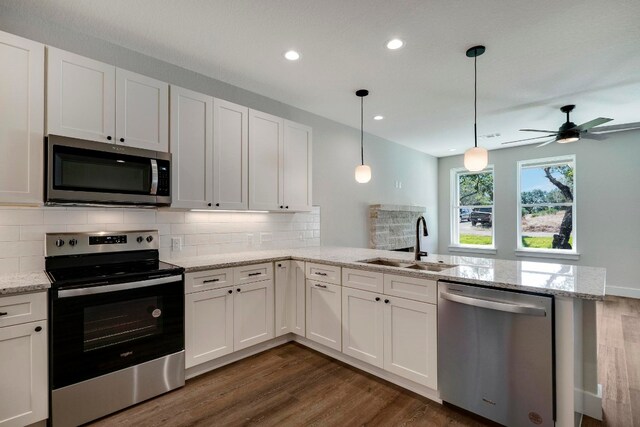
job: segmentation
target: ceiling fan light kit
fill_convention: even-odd
[[[474,59],[474,147],[465,151],[464,158],[464,165],[467,170],[475,172],[485,169],[488,164],[488,151],[484,148],[478,146],[477,139],[477,57],[483,54],[486,50],[485,46],[480,45],[469,48],[466,52],[466,56]]]
[[[356,96],[360,97],[361,103],[361,164],[356,167],[355,172],[355,180],[359,183],[368,183],[371,179],[371,170],[370,166],[364,164],[363,147],[363,100],[369,93],[369,91],[365,89],[360,89],[355,92]]]

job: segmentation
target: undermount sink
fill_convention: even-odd
[[[387,259],[379,258],[374,259],[358,261],[366,264],[386,266],[396,267],[417,270],[438,272],[455,267],[455,265],[440,263],[418,262],[408,262],[396,261]]]

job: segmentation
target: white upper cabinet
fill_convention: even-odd
[[[21,204],[41,204],[43,200],[43,180],[42,176],[43,164],[44,98],[44,45],[0,31],[0,97],[0,203]]]
[[[209,96],[171,85],[170,109],[171,113],[170,140],[170,149],[172,156],[172,207],[193,208],[207,208],[211,206],[212,194],[212,147],[213,143],[212,130],[212,122],[213,98]]]
[[[134,147],[164,152],[168,151],[168,124],[169,119],[168,100],[168,84],[142,75],[118,68],[116,72],[116,143]]]
[[[248,181],[249,177],[248,170],[248,156],[249,108],[215,98],[213,108],[213,209],[228,209],[239,210],[248,209]]]
[[[310,211],[312,206],[312,201],[311,196],[312,186],[312,131],[310,127],[289,121],[285,119],[284,124],[283,172],[283,177],[284,181],[283,186],[285,208],[294,211]]]
[[[54,48],[48,47],[47,67],[47,133],[104,142],[115,142],[115,67],[107,64]]]
[[[254,110],[249,110],[249,208],[253,210],[284,210],[283,195],[283,168],[282,161],[283,153],[284,119]]]
[[[103,142],[120,144],[133,147],[164,152],[168,151],[168,84],[157,80],[49,46],[47,62],[47,133]]]

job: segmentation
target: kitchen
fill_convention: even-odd
[[[561,258],[556,255],[554,262],[582,267],[607,267],[606,294],[635,298],[639,296],[637,281],[630,266],[640,253],[630,236],[638,235],[638,224],[632,219],[638,205],[638,178],[633,161],[638,150],[636,130],[608,134],[607,142],[582,140],[572,144],[550,144],[541,149],[532,144],[514,148],[489,151],[489,161],[495,173],[493,210],[495,214],[493,230],[494,248],[458,248],[451,236],[457,223],[449,220],[455,202],[451,190],[451,170],[463,167],[462,153],[474,144],[471,131],[473,99],[473,61],[464,55],[465,49],[478,42],[487,43],[487,53],[477,58],[478,80],[478,145],[499,148],[501,142],[530,136],[517,130],[526,127],[555,129],[565,120],[557,108],[569,103],[577,104],[571,118],[578,124],[599,116],[615,117],[613,124],[637,122],[633,109],[638,92],[638,84],[628,81],[637,64],[637,56],[626,52],[625,60],[615,61],[617,58],[612,51],[607,58],[619,65],[612,71],[601,63],[586,75],[570,75],[569,62],[577,57],[563,59],[565,67],[557,64],[558,70],[566,70],[563,78],[557,77],[557,88],[548,81],[535,81],[536,71],[540,72],[548,65],[528,63],[532,70],[528,78],[533,79],[512,104],[513,110],[500,118],[485,105],[491,101],[493,110],[506,107],[503,100],[491,100],[493,93],[505,91],[495,82],[506,76],[499,71],[514,59],[506,59],[507,48],[501,47],[495,39],[500,35],[493,32],[493,39],[483,34],[461,38],[455,43],[435,50],[445,58],[461,80],[446,93],[455,109],[448,111],[446,119],[451,126],[436,126],[430,121],[434,132],[413,126],[410,131],[429,136],[435,141],[451,141],[433,144],[430,155],[392,142],[392,138],[382,138],[376,127],[393,119],[406,125],[402,116],[410,112],[391,105],[385,107],[385,98],[390,99],[391,94],[381,91],[382,82],[369,75],[349,69],[345,75],[352,76],[334,84],[342,93],[327,98],[332,103],[330,109],[336,109],[335,113],[321,109],[315,110],[294,98],[303,90],[280,86],[281,95],[257,87],[250,77],[239,76],[233,85],[222,81],[231,79],[230,72],[217,67],[206,69],[206,64],[198,64],[178,55],[181,51],[175,47],[141,46],[107,31],[112,28],[106,23],[94,37],[86,34],[92,32],[81,25],[91,25],[89,20],[83,21],[79,16],[90,16],[90,6],[82,6],[78,3],[53,2],[39,10],[34,2],[3,2],[1,7],[0,30],[34,41],[42,53],[42,66],[35,71],[30,81],[41,87],[33,93],[41,95],[39,100],[29,105],[37,112],[29,118],[35,123],[40,123],[40,143],[36,148],[42,149],[42,136],[47,133],[77,137],[69,134],[70,130],[58,127],[55,132],[52,112],[56,105],[50,96],[44,99],[46,81],[46,93],[50,93],[52,71],[44,66],[57,57],[68,62],[80,56],[86,60],[85,65],[93,61],[108,65],[116,75],[108,92],[117,94],[118,74],[136,73],[154,81],[165,82],[167,94],[165,133],[167,137],[162,141],[172,154],[172,178],[200,176],[199,180],[177,186],[173,181],[172,208],[142,209],[115,206],[107,208],[86,206],[41,206],[44,199],[43,178],[37,177],[44,172],[42,167],[29,168],[29,153],[16,157],[4,155],[2,182],[16,182],[15,175],[26,171],[35,199],[20,200],[14,189],[10,189],[13,194],[0,210],[3,241],[0,261],[1,273],[12,274],[40,272],[45,268],[44,242],[46,233],[120,232],[136,230],[157,230],[159,259],[180,265],[179,260],[206,259],[202,265],[225,269],[226,256],[231,257],[234,264],[229,268],[236,268],[241,260],[253,259],[256,263],[285,261],[314,263],[320,260],[326,263],[332,259],[308,255],[288,260],[295,252],[281,253],[277,259],[270,255],[249,255],[257,252],[287,250],[318,246],[364,248],[370,247],[370,205],[381,204],[400,206],[422,207],[429,236],[422,239],[422,249],[435,258],[425,257],[424,261],[436,262],[471,257],[497,260],[550,261],[519,252],[515,247],[519,237],[516,222],[518,183],[517,161],[575,155],[577,187],[575,218],[580,241],[575,244],[579,252]],[[288,129],[301,129],[310,128],[313,139],[305,155],[310,165],[311,179],[307,181],[301,209],[295,213],[274,213],[291,202],[260,207],[264,201],[251,198],[257,193],[254,186],[267,181],[245,182],[239,196],[243,202],[238,206],[226,206],[223,212],[207,212],[224,197],[226,188],[205,185],[202,176],[213,171],[205,170],[208,164],[216,174],[224,165],[216,165],[215,132],[221,128],[220,123],[214,123],[225,111],[232,117],[238,117],[233,109],[241,106],[248,115],[251,110],[258,111],[266,124],[276,118],[292,124]],[[208,127],[214,150],[202,171],[181,168],[180,154],[198,159],[199,153],[179,152],[173,149],[180,137],[171,121],[175,119],[176,106],[170,103],[182,101],[177,107],[192,108],[200,104],[214,111]],[[310,82],[300,80],[302,75],[313,72],[309,65],[323,70],[323,64],[315,63],[309,49],[301,49],[300,61],[290,63],[282,58],[283,52],[297,42],[293,40],[280,47],[273,58],[258,56],[266,68],[262,72],[266,79],[271,67],[293,86]],[[393,61],[407,60],[412,50],[425,43],[416,37],[407,41],[407,45],[398,51],[388,51],[384,45],[387,36],[386,32],[373,41],[359,41],[363,49],[371,49],[371,55],[394,70]],[[621,33],[628,32],[624,40],[618,40],[623,52],[625,47],[631,52],[638,48],[628,41],[635,28],[632,24],[638,13],[637,8],[623,2],[619,12],[602,12],[603,19],[609,19]],[[140,19],[146,9],[142,6],[130,14],[94,4],[96,16],[104,15],[103,23],[110,21],[122,25],[127,25],[114,17],[124,20]],[[371,167],[371,182],[360,184],[354,180],[354,167],[363,162]],[[270,171],[251,169],[260,165],[251,161],[252,142],[257,137],[250,134],[255,127],[250,127],[245,137],[249,140],[248,178]],[[110,108],[115,110],[111,127],[116,133],[103,135],[119,140],[118,104]],[[361,146],[360,108],[363,104],[366,114],[364,142]],[[354,267],[352,263],[376,257],[367,255],[348,259],[348,265],[340,264],[342,269]],[[238,20],[248,11],[241,7],[231,10],[219,5],[225,13],[236,14]],[[593,327],[595,314],[590,312],[593,307],[587,304],[585,326]],[[88,103],[75,104],[75,114],[87,113],[90,109]],[[438,116],[435,103],[422,110],[424,116]],[[371,91],[367,97],[358,99],[354,92],[364,86]],[[382,258],[404,259],[412,258],[412,254],[390,254]],[[535,85],[547,84],[549,94],[535,93]],[[19,122],[19,109],[13,112],[3,109],[3,113]],[[196,37],[190,41],[202,49],[206,48],[206,43]],[[553,43],[541,36],[540,46],[551,49]],[[301,12],[335,15],[334,12],[313,9]],[[382,121],[375,121],[370,117],[379,113],[386,116]],[[633,408],[628,395],[620,404]],[[610,85],[610,93],[595,90]],[[600,83],[589,83],[601,75],[604,80]],[[411,139],[410,132],[402,135],[410,145]],[[495,132],[504,132],[503,136],[489,138]],[[538,13],[544,17],[554,15],[548,11]],[[372,270],[386,275],[390,269]],[[167,9],[156,13],[171,13],[172,9],[164,5]],[[416,96],[403,92],[408,101]],[[307,107],[310,111],[323,111],[318,115],[306,112]],[[522,106],[537,101],[539,105],[528,107]],[[399,27],[387,31],[410,31]],[[586,85],[596,88],[582,93]],[[611,397],[605,388],[602,398]],[[19,146],[6,152],[20,152]],[[182,261],[188,270],[191,261]],[[353,14],[355,6],[350,6],[347,11]],[[253,154],[265,159],[266,153]],[[552,9],[551,3],[544,3],[545,8]],[[507,122],[512,122],[511,129],[504,127]],[[386,85],[393,89],[399,82]],[[617,424],[610,421],[610,425],[625,425],[622,421]],[[238,43],[251,44],[241,38]],[[184,64],[185,69],[171,64]],[[519,80],[514,87],[525,84]],[[250,13],[258,15],[260,8]],[[243,212],[249,206],[253,212]],[[82,139],[96,140],[85,135]],[[277,276],[276,264],[272,275]],[[625,15],[622,11],[625,7],[629,9]],[[87,89],[80,96],[91,93]],[[437,258],[432,254],[439,254],[444,258]],[[44,58],[45,44],[48,57]],[[409,235],[415,239],[413,229]],[[367,61],[365,56],[357,61]],[[522,53],[521,59],[526,57],[526,52]],[[10,144],[3,138],[2,144]],[[230,51],[227,56],[235,58]],[[224,20],[217,15],[218,22]],[[258,93],[269,93],[268,97]],[[189,70],[198,70],[199,74]]]

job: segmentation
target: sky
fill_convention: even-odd
[[[543,168],[523,168],[521,174],[521,191],[530,191],[536,189],[540,189],[544,191],[548,191],[552,190],[556,188],[546,177]]]

